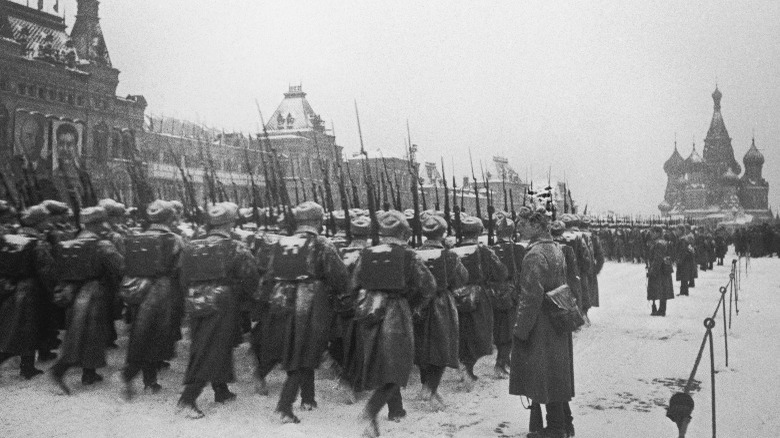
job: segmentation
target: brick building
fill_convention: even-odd
[[[37,174],[43,197],[63,199],[64,177],[78,184],[78,179],[74,175],[76,167],[87,167],[96,187],[103,187],[102,192],[109,192],[105,180],[110,174],[127,188],[128,181],[124,166],[135,147],[136,136],[142,129],[146,102],[143,96],[116,97],[120,71],[112,65],[100,25],[98,0],[78,0],[78,11],[72,30],[68,33],[64,19],[52,11],[40,10],[7,0],[0,0],[0,147],[1,169],[14,190],[24,191],[22,167]]]

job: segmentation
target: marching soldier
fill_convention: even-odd
[[[332,315],[332,300],[337,292],[345,290],[348,283],[348,274],[335,246],[327,239],[319,235],[323,219],[323,208],[315,202],[304,202],[293,210],[296,226],[295,233],[291,236],[282,237],[273,248],[269,266],[263,280],[264,293],[271,312],[286,315],[285,323],[281,328],[285,334],[281,363],[288,375],[281,392],[276,410],[281,416],[282,423],[297,423],[301,421],[293,414],[292,407],[300,388],[302,401],[300,409],[311,410],[317,407],[315,396],[314,373],[327,346]]]
[[[497,349],[497,357],[494,369],[496,378],[505,379],[509,377],[510,356],[512,345],[512,329],[515,323],[516,305],[519,293],[516,282],[519,277],[521,266],[525,253],[525,249],[522,245],[514,243],[515,225],[506,212],[496,212],[494,216],[497,242],[492,248],[508,271],[509,276],[504,282],[490,283],[493,299],[494,321],[493,331],[494,343]]]
[[[459,342],[459,331],[458,314],[452,291],[463,286],[468,278],[468,272],[455,253],[446,248],[444,240],[448,226],[442,216],[430,215],[422,221],[422,232],[426,239],[425,243],[416,251],[418,255],[428,268],[436,281],[435,295],[427,307],[415,309],[414,315],[415,353],[415,364],[420,368],[421,388],[420,398],[430,403],[432,410],[437,411],[445,407],[442,397],[437,391],[446,367],[457,369],[459,364],[458,348]]]
[[[123,395],[129,401],[134,395],[132,381],[140,371],[143,375],[144,388],[156,393],[161,390],[157,377],[158,366],[161,362],[170,360],[174,355],[176,342],[180,333],[179,320],[174,317],[184,297],[180,285],[180,256],[185,244],[182,239],[172,231],[176,212],[170,202],[157,200],[147,207],[147,216],[151,224],[148,230],[138,235],[128,237],[126,243],[126,271],[120,294],[134,316],[130,329],[126,362],[122,375],[124,383]]]
[[[603,267],[605,260],[603,249],[598,235],[590,232],[591,219],[588,217],[584,217],[581,222],[582,232],[585,237],[586,241],[591,252],[593,264],[592,268],[588,274],[587,280],[589,284],[590,302],[590,307],[599,307],[599,292],[598,277]]]
[[[464,368],[462,378],[466,393],[471,391],[477,379],[474,373],[474,366],[481,357],[492,354],[494,314],[490,297],[487,287],[489,283],[500,283],[505,282],[508,274],[507,268],[490,248],[478,243],[478,239],[484,229],[481,219],[474,217],[464,217],[461,221],[462,242],[453,250],[458,255],[469,273],[466,285],[456,290],[455,295],[459,316],[459,356]]]
[[[393,210],[378,212],[378,222],[381,245],[364,249],[356,265],[352,278],[351,290],[359,292],[355,318],[359,321],[361,335],[363,364],[361,381],[366,389],[375,389],[363,411],[363,420],[367,423],[363,436],[374,437],[379,436],[377,413],[387,404],[391,421],[398,421],[406,415],[401,398],[400,388],[406,386],[414,361],[414,333],[411,307],[426,307],[435,292],[436,286],[434,277],[413,250],[406,247],[412,231],[403,213]]]
[[[672,278],[673,270],[671,256],[671,249],[669,244],[663,237],[663,230],[658,226],[654,226],[651,230],[650,234],[651,240],[648,260],[647,271],[648,284],[647,289],[647,299],[652,302],[652,311],[651,316],[666,316],[667,300],[674,298],[674,292]],[[656,307],[656,300],[659,300],[659,307]]]
[[[570,214],[564,214],[561,219],[567,227],[562,237],[569,242],[572,242],[578,264],[578,268],[580,279],[580,284],[582,303],[582,310],[586,314],[593,305],[591,301],[592,296],[590,277],[594,267],[593,257],[584,236],[577,226],[579,222],[578,218],[574,215]]]
[[[25,210],[21,217],[22,228],[15,234],[0,234],[0,364],[11,357],[21,356],[20,375],[28,380],[44,372],[34,367],[36,351],[46,335],[46,325],[40,320],[48,315],[42,310],[50,302],[53,285],[53,263],[50,246],[45,235],[51,225],[49,214],[45,207],[38,205]],[[0,215],[4,217],[4,224],[10,223],[11,214],[15,213],[10,206],[0,204]]]
[[[55,292],[55,300],[67,306],[67,325],[60,358],[52,368],[52,378],[65,394],[70,394],[70,389],[64,381],[64,376],[68,369],[74,366],[83,367],[82,380],[83,385],[89,385],[102,381],[103,377],[96,373],[96,369],[106,366],[105,349],[108,343],[108,305],[107,300],[108,290],[115,278],[123,275],[125,269],[123,256],[112,243],[100,236],[106,228],[107,212],[101,207],[91,207],[83,210],[80,217],[82,231],[72,240],[61,242],[57,247],[59,283]]]
[[[685,225],[678,225],[676,229],[678,238],[678,242],[676,250],[676,258],[677,267],[676,280],[680,282],[680,295],[689,296],[689,287],[694,287],[697,274],[697,270],[695,254],[695,246],[694,238]]]
[[[98,206],[104,208],[108,217],[107,221],[108,227],[106,233],[107,239],[113,243],[116,248],[123,256],[126,254],[125,241],[130,233],[125,224],[126,216],[126,209],[125,205],[111,199],[107,198],[99,201]],[[119,347],[116,345],[117,335],[115,321],[122,319],[123,304],[117,295],[118,290],[121,282],[121,277],[115,279],[113,285],[107,289],[107,302],[109,306],[109,319],[108,323],[109,337],[109,348],[114,349]]]
[[[563,221],[557,220],[551,224],[550,231],[554,241],[560,244],[566,263],[567,283],[577,300],[577,305],[584,314],[581,282],[582,280],[579,271],[579,265],[575,251],[577,243],[576,236],[572,233],[566,233],[565,230],[566,227]]]
[[[233,357],[233,349],[241,338],[239,320],[242,301],[250,299],[258,284],[259,278],[254,260],[249,250],[243,244],[232,239],[231,232],[238,218],[238,208],[235,204],[226,202],[211,205],[208,210],[208,231],[204,238],[191,241],[182,253],[181,282],[186,289],[186,302],[189,314],[191,341],[189,361],[184,381],[185,387],[178,403],[181,412],[186,418],[201,419],[204,415],[195,402],[207,383],[211,382],[215,395],[215,402],[224,403],[235,399],[236,395],[229,390],[227,384],[235,380]]]

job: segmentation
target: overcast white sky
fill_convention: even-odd
[[[656,214],[667,181],[661,166],[671,153],[676,132],[682,155],[687,156],[694,139],[700,152],[712,112],[711,94],[717,80],[723,95],[723,114],[740,164],[753,132],[767,160],[763,175],[771,182],[770,203],[776,212],[780,198],[780,1],[763,1],[531,1],[421,1],[105,0],[101,4],[102,24],[114,65],[122,71],[119,94],[144,94],[151,113],[180,116],[247,132],[257,129],[256,97],[268,117],[290,84],[302,83],[315,110],[336,127],[337,142],[350,151],[359,149],[352,99],[358,102],[366,145],[402,152],[406,118],[424,160],[453,159],[459,174],[468,170],[468,148],[485,161],[493,154],[505,154],[522,177],[529,168],[537,181],[545,180],[549,164],[555,177],[568,177],[575,198],[592,209]],[[72,26],[76,0],[63,0]]]

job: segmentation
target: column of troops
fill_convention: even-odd
[[[360,210],[326,213],[320,205],[309,201],[287,210],[287,218],[270,227],[253,224],[258,213],[227,202],[208,205],[200,226],[183,222],[180,202],[158,200],[147,206],[143,228],[128,220],[126,207],[108,198],[74,215],[65,203],[49,200],[20,212],[0,201],[0,362],[20,355],[20,373],[28,380],[43,372],[35,364],[54,360],[49,376],[64,394],[72,394],[66,371],[81,367],[83,386],[104,380],[97,370],[106,366],[106,348],[117,348],[116,320],[126,322],[128,338],[121,393],[127,401],[139,396],[133,382],[140,373],[145,393],[162,391],[157,376],[176,355],[176,344],[186,333],[191,342],[183,390],[178,404],[181,415],[195,419],[205,416],[195,402],[209,383],[216,402],[225,403],[237,398],[227,385],[235,381],[233,349],[248,338],[255,357],[255,392],[268,396],[267,375],[279,367],[287,374],[276,409],[283,423],[299,423],[293,406],[300,393],[300,412],[316,409],[315,371],[326,359],[337,369],[339,388],[346,403],[354,403],[361,392],[370,391],[362,416],[365,436],[379,436],[378,413],[387,404],[389,421],[399,421],[406,415],[400,389],[408,384],[413,367],[418,367],[421,383],[419,398],[436,411],[446,408],[439,386],[446,367],[459,370],[461,391],[471,391],[478,379],[474,364],[497,349],[494,378],[509,378],[509,393],[532,399],[529,427],[531,437],[567,437],[575,435],[569,403],[574,393],[572,333],[554,327],[544,294],[568,284],[582,315],[599,305],[598,275],[606,260],[638,260],[652,256],[652,250],[633,251],[633,229],[590,229],[589,218],[565,213],[558,220],[543,207],[522,207],[515,213],[497,212],[492,216],[493,242],[488,245],[481,218],[460,214],[458,238],[448,234],[448,223],[441,212],[425,211],[415,220],[412,211],[383,210],[372,215]],[[411,224],[421,228],[424,242],[414,247]],[[692,234],[679,237],[690,248],[698,244]],[[325,223],[334,225],[324,236]]]

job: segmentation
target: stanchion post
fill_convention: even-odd
[[[731,329],[732,321],[732,307],[734,295],[734,283],[735,275],[733,271],[730,275],[729,290],[729,311],[728,326],[729,330]]]
[[[711,402],[712,424],[712,434],[713,438],[716,438],[716,401],[715,378],[714,348],[712,330],[715,326],[715,320],[712,318],[706,318],[704,322],[707,331],[704,338],[709,337],[709,342],[711,369]]]
[[[720,288],[721,297],[721,301],[723,305],[722,312],[723,316],[724,330],[724,335],[725,357],[725,365],[728,369],[728,331],[727,320],[725,299],[725,295],[728,289],[725,286]]]

